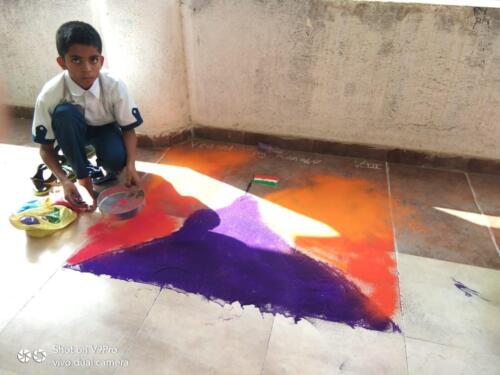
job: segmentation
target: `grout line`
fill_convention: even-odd
[[[130,339],[129,339],[122,356],[120,356],[120,360],[122,360],[128,353],[139,334],[151,312],[155,304],[163,289],[160,286],[157,294],[149,309],[145,315],[141,323],[137,329],[134,335],[131,335]],[[118,373],[122,368],[121,369],[118,365],[117,367],[113,373],[113,375]]]
[[[167,150],[164,150],[161,154],[159,158],[157,158],[159,159],[155,161],[154,164],[159,164],[164,157],[165,157]]]
[[[261,369],[260,374],[261,375],[262,375],[265,367],[265,365],[267,358],[267,353],[268,355],[270,341],[274,327],[276,317],[277,316],[273,315],[273,322],[270,330],[268,339],[266,345],[266,349],[265,351]]]
[[[7,322],[1,330],[0,328],[0,336],[7,327],[21,312],[40,292],[53,277],[57,273],[64,269],[64,265],[68,259],[76,252],[74,251],[66,258],[58,263],[51,275],[39,286],[26,301],[17,311]],[[85,240],[85,238],[77,244],[76,248],[78,248]]]
[[[53,277],[56,273],[60,271],[60,266],[58,266],[54,271],[32,294],[25,302],[15,313],[6,323],[2,329],[0,331],[0,337],[6,329],[18,316],[21,312],[39,293],[45,286]]]
[[[407,373],[409,374],[408,354],[407,349],[405,330],[404,323],[404,313],[402,304],[402,300],[400,284],[399,259],[399,253],[397,244],[396,231],[393,212],[392,197],[389,162],[385,161],[386,171],[386,180],[387,182],[389,210],[393,236],[394,251],[396,259],[396,266],[397,272],[399,304],[400,312],[400,321],[402,332],[404,347],[406,367]]]
[[[490,352],[486,352],[483,350],[478,349],[471,346],[460,346],[456,344],[449,344],[436,341],[434,341],[430,339],[421,338],[412,336],[408,336],[409,339],[421,342],[422,343],[431,344],[448,348],[451,348],[460,350],[475,354],[479,354],[489,356],[493,356],[497,357],[498,355],[496,353]]]
[[[464,173],[473,196],[474,201],[481,215],[484,219],[487,225],[487,228],[494,246],[498,255],[500,255],[500,250],[495,237],[488,218],[484,213],[478,201],[476,193],[473,187],[468,173],[466,172]]]
[[[446,260],[437,258],[432,258],[431,256],[427,256],[411,254],[405,254],[403,255],[407,258],[417,258],[421,260],[424,259],[428,261],[431,261],[439,263],[444,263],[452,265],[456,265],[464,267],[493,271],[498,271],[494,268],[483,265],[477,265],[465,263],[458,262],[450,260]]]
[[[468,350],[470,348],[454,345],[447,344],[429,339],[422,338],[411,335],[410,334],[407,338],[418,341],[442,346],[455,348]]]

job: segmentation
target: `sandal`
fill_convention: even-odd
[[[47,195],[49,192],[50,186],[57,180],[54,174],[49,171],[48,167],[44,164],[40,164],[37,169],[35,175],[31,179],[34,185],[34,195],[39,196]],[[44,178],[44,174],[47,170],[50,174],[48,178]]]
[[[37,169],[37,171],[31,179],[34,185],[34,195],[39,196],[43,196],[48,194],[51,186],[57,182],[57,178],[49,169],[46,164],[40,164]],[[76,176],[71,168],[63,164],[61,166],[66,175],[72,182],[76,182]],[[50,172],[49,178],[44,178],[44,172],[48,171]]]
[[[61,165],[61,166],[67,177],[69,179],[73,182],[76,182],[77,178],[76,175],[71,167],[66,165]]]
[[[31,179],[34,185],[34,194],[37,196],[43,196],[48,194],[50,188],[57,180],[55,175],[51,173],[47,178],[43,178],[46,171],[51,172],[45,164],[39,164],[35,175]],[[66,175],[72,182],[75,182],[77,178],[74,172],[69,164],[67,159],[64,155],[59,145],[54,148],[57,159]],[[87,145],[85,148],[87,158],[92,158],[95,154],[95,148],[91,145]],[[101,170],[95,171],[96,167],[92,168],[95,178],[105,178],[105,177]],[[94,179],[94,175],[90,176]]]

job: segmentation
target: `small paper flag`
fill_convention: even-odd
[[[276,187],[278,184],[279,180],[280,179],[274,176],[264,175],[255,175],[252,182],[255,183],[271,186]]]

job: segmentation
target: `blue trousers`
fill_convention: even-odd
[[[117,173],[122,170],[126,163],[126,151],[123,139],[122,133],[117,124],[113,123],[101,126],[93,126],[87,125],[83,114],[78,106],[69,103],[65,103],[57,106],[54,110],[52,117],[52,126],[55,137],[64,155],[73,169],[78,179],[82,179],[89,176],[89,171],[87,168],[89,162],[86,155],[85,146],[90,145],[94,146],[97,158],[97,163],[109,172],[113,172]]]

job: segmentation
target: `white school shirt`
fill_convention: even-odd
[[[52,125],[52,114],[57,105],[63,103],[70,103],[78,105],[82,108],[86,122],[90,126],[101,126],[115,122],[123,129],[130,129],[140,125],[143,121],[138,109],[124,82],[106,70],[101,70],[99,76],[88,90],[84,90],[71,79],[66,69],[47,82],[43,87],[37,99],[32,127],[33,142],[49,144],[55,141]]]

